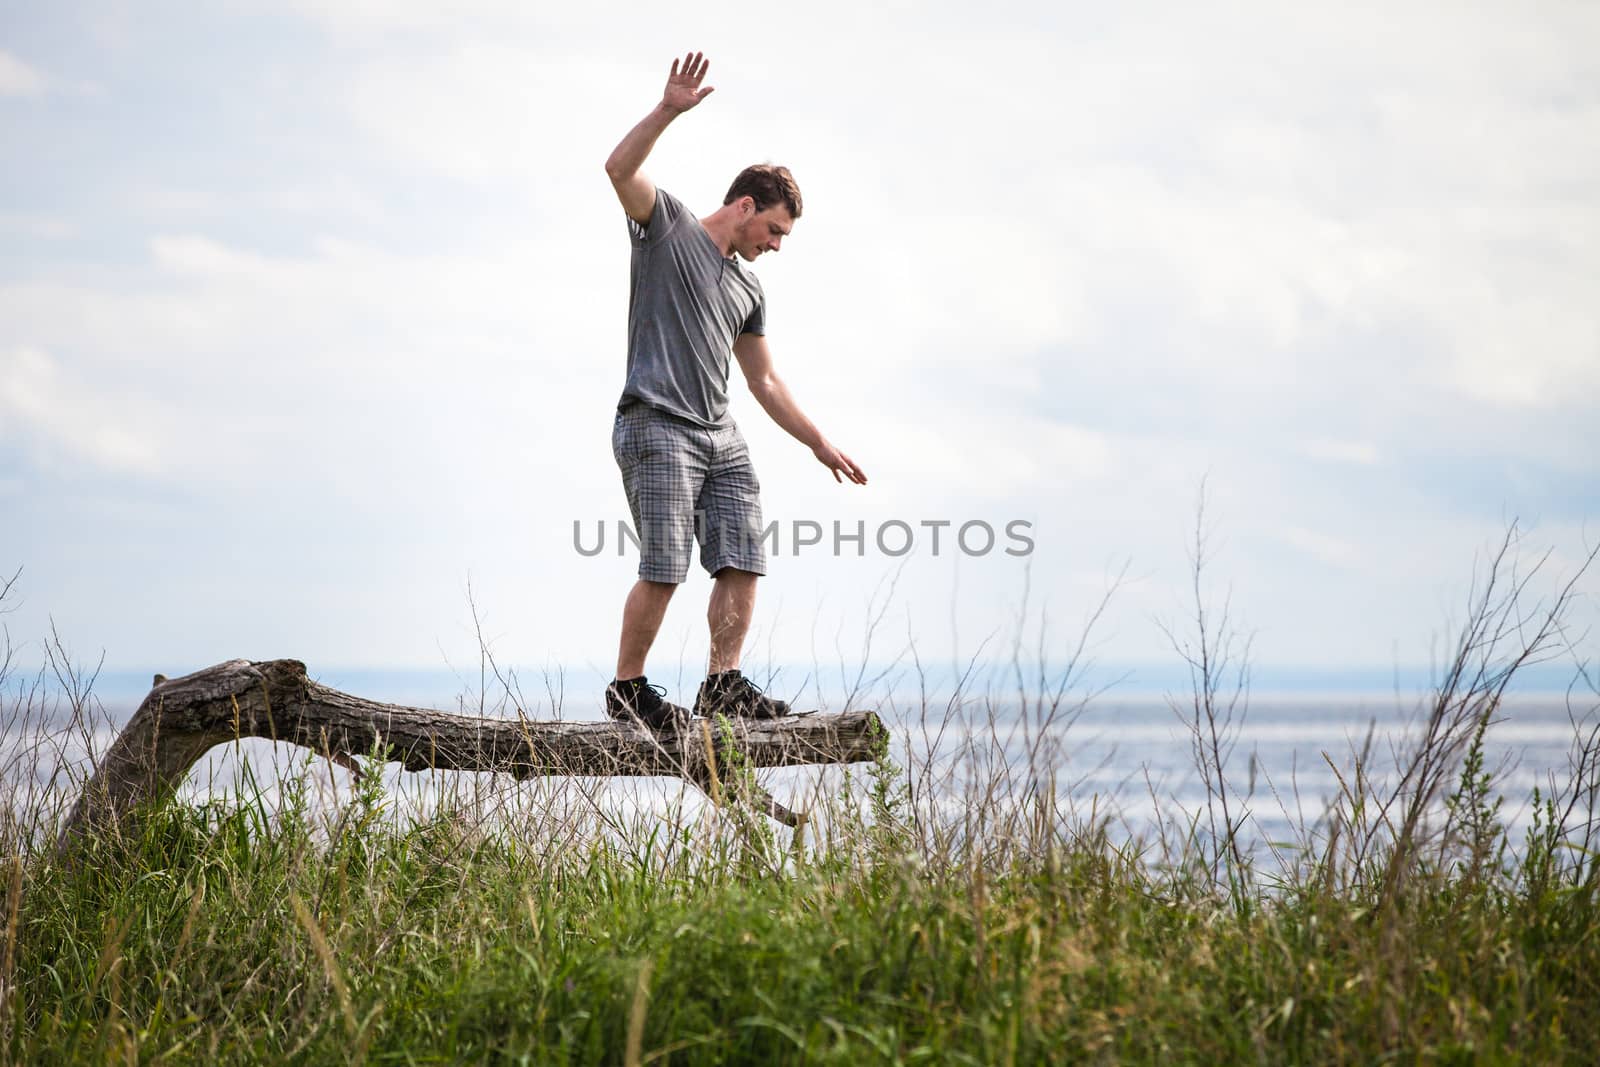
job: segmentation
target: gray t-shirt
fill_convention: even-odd
[[[736,258],[725,258],[697,218],[675,198],[658,188],[654,211],[647,227],[628,219],[632,242],[627,377],[619,408],[638,401],[709,428],[728,425],[728,387],[733,345],[740,333],[764,334],[765,300],[759,280]]]

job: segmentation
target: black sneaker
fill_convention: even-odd
[[[605,709],[610,718],[626,722],[637,722],[653,730],[673,729],[686,725],[691,717],[689,710],[664,700],[666,688],[648,684],[645,676],[636,679],[614,680],[607,686],[605,694]]]
[[[700,688],[695,705],[696,714],[707,717],[719,714],[758,719],[772,719],[787,715],[791,709],[786,702],[765,695],[759,687],[735,669],[709,676]]]

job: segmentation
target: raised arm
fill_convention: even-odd
[[[858,465],[829,442],[799,408],[785,384],[777,374],[764,336],[748,332],[740,335],[732,347],[752,394],[772,419],[789,434],[811,449],[815,457],[834,474],[837,482],[847,478],[855,484],[866,485],[867,477]]]
[[[674,59],[661,102],[622,139],[606,162],[605,169],[628,216],[644,226],[649,223],[655,205],[655,185],[640,169],[660,135],[678,115],[695,107],[715,88],[701,85],[710,64],[698,51],[687,55],[682,61]]]

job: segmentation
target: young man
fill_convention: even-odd
[[[806,446],[837,479],[866,484],[863,471],[826,439],[800,409],[775,371],[765,339],[765,293],[744,263],[779,248],[801,214],[801,194],[786,167],[750,166],[736,178],[721,207],[701,221],[641,172],[641,167],[665,127],[714,91],[702,83],[710,64],[699,52],[673,62],[662,100],[614,149],[605,167],[628,219],[632,245],[627,378],[615,419],[612,442],[642,550],[638,579],[625,603],[615,680],[606,689],[607,714],[660,729],[684,724],[690,711],[664,700],[665,689],[648,684],[643,667],[672,595],[687,575],[693,538],[700,541],[700,563],[714,578],[708,613],[711,644],[708,674],[695,701],[694,712],[769,718],[787,714],[787,705],[766,695],[738,670],[754,604],[756,579],[766,571],[758,484],[744,440],[727,409],[730,364],[736,358],[754,397],[776,423]]]

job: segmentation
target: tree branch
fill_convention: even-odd
[[[62,830],[60,846],[88,828],[115,827],[139,806],[160,803],[170,796],[190,768],[213,746],[251,736],[296,744],[344,762],[376,753],[411,770],[496,771],[521,779],[542,775],[680,777],[704,788],[730,760],[751,768],[872,761],[888,735],[873,711],[797,715],[774,720],[734,720],[724,729],[658,733],[620,722],[549,722],[469,717],[372,701],[310,681],[303,663],[286,659],[256,662],[235,659],[174,680],[157,675],[152,689],[96,768]],[[734,788],[730,792],[791,827],[802,820],[757,787]],[[717,793],[730,795],[728,782]]]

